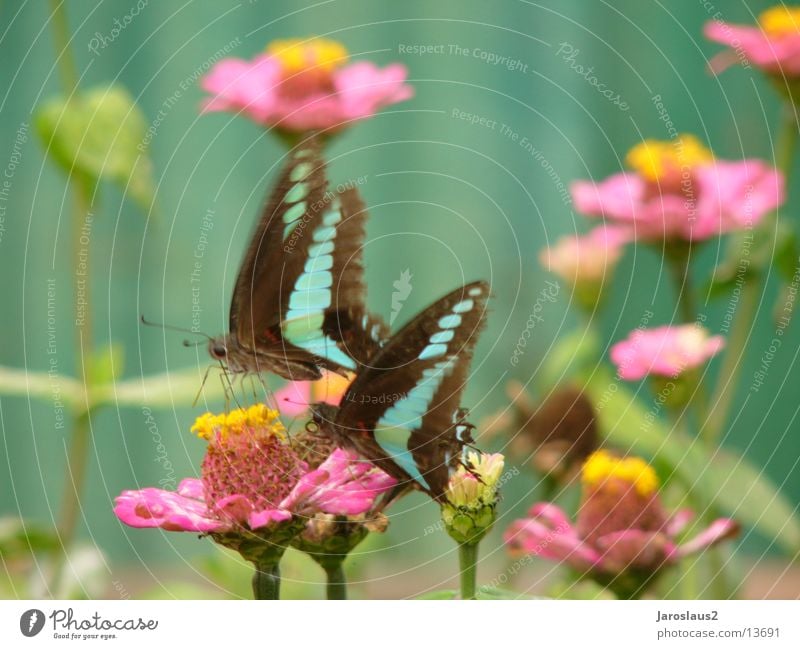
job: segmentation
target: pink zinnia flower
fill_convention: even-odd
[[[549,270],[569,282],[576,284],[580,282],[601,282],[608,278],[622,255],[624,246],[631,238],[631,230],[624,227],[600,226],[581,236],[566,236],[558,240],[554,246],[544,249],[539,256],[540,263]]]
[[[737,61],[741,61],[745,65],[753,64],[769,74],[791,77],[800,74],[800,8],[778,5],[760,13],[757,26],[745,25],[733,25],[720,21],[711,21],[705,24],[704,35],[711,40],[725,45],[732,49],[715,57],[711,63],[713,71],[721,71]]]
[[[700,366],[720,351],[726,343],[721,335],[711,336],[707,330],[696,324],[674,325],[667,325],[650,329],[635,329],[626,340],[616,343],[610,350],[611,361],[616,365],[619,377],[625,380],[639,380],[649,375],[655,375],[674,378],[680,375],[683,371]]]
[[[658,493],[659,482],[654,470],[643,460],[635,457],[623,459],[601,450],[589,457],[582,470],[582,499],[575,526],[559,507],[551,503],[537,503],[530,509],[528,518],[515,520],[505,533],[504,540],[513,555],[534,555],[564,563],[615,592],[621,598],[637,597],[663,568],[676,564],[679,560],[735,535],[738,531],[738,525],[731,519],[718,519],[696,537],[684,543],[678,543],[677,538],[693,518],[692,511],[682,510],[671,517],[666,515]]]
[[[634,171],[616,174],[600,182],[580,181],[573,183],[572,194],[577,211],[588,216],[599,216],[620,225],[629,227],[637,239],[648,240],[704,240],[732,231],[753,227],[785,200],[783,175],[763,161],[751,159],[736,161],[715,160],[710,152],[692,136],[684,135],[671,142],[647,140],[629,151],[626,161]]]
[[[208,449],[202,465],[201,478],[185,478],[175,492],[154,488],[125,491],[116,499],[114,513],[129,526],[143,528],[156,527],[171,531],[210,533],[219,542],[241,551],[245,558],[253,560],[265,551],[263,547],[278,548],[282,554],[284,544],[301,531],[306,520],[320,512],[338,515],[357,515],[368,511],[382,493],[394,486],[395,479],[349,452],[337,448],[313,471],[287,442],[276,412],[261,404],[220,415],[208,413],[198,418],[192,430],[208,441]]]
[[[406,82],[407,71],[404,65],[396,63],[381,69],[367,60],[346,64],[348,53],[342,44],[328,39],[315,38],[304,40],[298,39],[272,42],[266,52],[248,61],[234,58],[222,59],[201,81],[203,89],[212,95],[204,104],[204,111],[224,111],[243,112],[257,123],[289,132],[300,132],[310,130],[337,130],[348,126],[349,122],[370,117],[384,107],[409,99],[414,91]]]

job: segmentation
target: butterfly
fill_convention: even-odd
[[[489,288],[487,283],[481,281],[468,284],[444,296],[423,310],[387,341],[357,373],[338,406],[319,404],[312,406],[310,427],[332,438],[339,446],[352,449],[396,479],[400,489],[416,488],[443,502],[452,469],[463,463],[464,447],[472,444],[472,425],[466,421],[467,411],[459,406],[475,344],[484,324]]]
[[[326,369],[341,374],[356,370],[361,360],[372,356],[389,333],[384,322],[366,311],[362,253],[367,211],[355,187],[338,192],[329,190],[319,140],[310,138],[292,153],[254,231],[237,276],[229,313],[229,333],[211,338],[208,345],[209,354],[234,374],[270,372],[291,380],[317,380]]]

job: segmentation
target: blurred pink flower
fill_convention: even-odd
[[[582,479],[583,495],[575,526],[559,507],[551,503],[536,503],[529,511],[529,517],[514,521],[503,536],[511,555],[533,555],[564,563],[583,574],[610,588],[621,597],[636,597],[663,568],[677,563],[680,559],[736,535],[739,526],[732,519],[719,519],[691,540],[680,544],[677,540],[694,516],[690,510],[682,510],[670,518],[665,514],[658,492],[658,479],[652,468],[641,458],[620,458],[602,449],[590,456],[583,468]]]
[[[745,65],[754,65],[770,74],[790,77],[800,75],[800,8],[793,8],[781,5],[770,8],[759,15],[758,25],[733,25],[719,21],[709,21],[704,28],[704,34],[709,39],[732,48],[716,56],[711,63],[712,69],[719,72],[740,60]]]
[[[695,324],[667,325],[650,329],[635,329],[627,339],[617,343],[610,350],[611,361],[616,365],[619,377],[625,380],[639,380],[649,375],[655,375],[675,378],[684,371],[701,365],[720,351],[725,345],[724,337],[717,335],[711,336],[707,330]]]
[[[540,263],[549,270],[567,281],[575,284],[582,281],[599,282],[608,279],[616,264],[622,255],[624,246],[632,237],[632,232],[629,228],[618,226],[600,226],[581,236],[566,236],[558,240],[554,246],[542,250],[539,257]]]
[[[577,211],[588,216],[599,216],[616,224],[629,227],[637,239],[650,240],[676,239],[702,240],[754,226],[768,213],[783,203],[785,196],[783,175],[761,160],[724,161],[710,159],[710,152],[705,154],[692,136],[682,136],[674,142],[646,141],[632,149],[626,161],[635,171],[616,174],[600,182],[579,181],[572,184],[572,194]]]
[[[262,532],[280,524],[308,518],[318,513],[341,515],[359,515],[369,510],[378,496],[395,485],[395,480],[349,451],[337,449],[316,469],[311,470],[285,441],[274,411],[259,405],[222,415],[207,414],[199,418],[193,430],[210,441],[200,479],[189,478],[182,481],[175,492],[154,488],[125,491],[117,498],[114,510],[120,520],[133,527],[158,527],[166,530],[208,533],[233,533]]]
[[[346,64],[347,52],[341,44],[327,39],[315,39],[278,41],[271,44],[266,52],[248,61],[234,58],[224,59],[215,65],[201,82],[204,90],[212,95],[203,104],[203,111],[242,111],[259,124],[276,127],[284,131],[335,130],[347,127],[351,121],[367,118],[386,106],[406,100],[413,96],[413,88],[406,83],[407,71],[404,65],[396,63],[381,69],[367,60]]]
[[[326,371],[321,379],[314,381],[291,381],[275,392],[274,396],[279,412],[286,417],[298,417],[307,413],[312,403],[324,403],[337,406],[352,380],[334,373]]]

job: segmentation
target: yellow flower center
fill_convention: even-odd
[[[800,8],[792,8],[780,5],[766,10],[760,14],[758,21],[760,26],[769,36],[778,37],[796,35],[800,34]]]
[[[621,480],[633,486],[641,496],[647,497],[656,492],[659,486],[659,481],[654,469],[642,459],[637,457],[621,458],[604,450],[600,450],[593,453],[584,464],[582,471],[582,481],[586,487],[596,487],[613,478]]]
[[[229,438],[240,436],[246,432],[252,435],[254,431],[265,436],[277,436],[285,440],[283,424],[279,421],[279,413],[262,403],[245,408],[241,408],[225,413],[215,414],[207,412],[197,418],[191,429],[200,439],[225,441]]]
[[[290,75],[312,68],[318,71],[330,72],[347,61],[348,53],[345,47],[337,41],[323,38],[314,38],[312,39],[284,39],[271,42],[266,50],[269,55],[278,59],[281,63],[286,74]]]
[[[713,153],[695,137],[688,134],[684,134],[672,141],[646,140],[634,146],[628,153],[626,157],[626,164],[647,180],[654,182],[660,182],[674,180],[680,181],[681,177],[685,170],[690,171],[695,167],[713,160]]]

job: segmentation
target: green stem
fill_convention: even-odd
[[[52,584],[53,591],[57,593],[61,583],[68,551],[72,544],[76,533],[81,507],[80,501],[85,486],[91,437],[91,415],[88,391],[89,387],[85,380],[88,374],[85,355],[92,353],[91,303],[88,247],[82,243],[83,232],[92,199],[92,186],[88,179],[73,170],[69,176],[72,198],[72,213],[71,226],[73,277],[75,296],[82,291],[85,311],[75,324],[75,352],[76,376],[83,382],[87,395],[86,409],[73,414],[72,432],[68,445],[65,483],[58,523],[60,547],[54,561]],[[70,42],[71,38],[65,0],[51,0],[51,19],[57,57],[57,63],[65,97],[71,97],[77,88],[79,76]]]
[[[692,249],[690,244],[684,245],[677,243],[668,248],[665,257],[668,268],[672,276],[677,296],[677,302],[679,315],[682,321],[686,323],[695,322],[698,314],[694,301],[691,285],[689,268]]]
[[[66,0],[50,0],[51,12],[51,19],[56,49],[57,63],[63,86],[68,98],[78,85],[78,74],[74,56],[70,44],[71,37],[66,9]]]
[[[783,173],[787,181],[786,187],[788,192],[788,179],[791,174],[796,146],[798,138],[798,126],[795,106],[790,102],[785,102],[782,109],[781,128],[776,145],[776,154],[775,159],[777,168]]]
[[[337,561],[326,562],[323,566],[325,570],[327,579],[326,596],[328,600],[347,600],[347,586],[346,579],[343,568],[343,560]]]
[[[256,564],[256,568],[252,580],[252,586],[255,600],[278,600],[280,597],[280,574],[278,561],[273,563]]]
[[[67,449],[67,463],[62,503],[59,513],[58,529],[60,542],[53,568],[51,589],[53,593],[59,593],[69,549],[74,538],[81,509],[80,496],[83,491],[86,480],[91,434],[90,412],[86,411],[74,417],[71,436]]]
[[[461,600],[472,600],[476,598],[477,564],[478,549],[479,545],[476,543],[460,543],[459,548],[460,582]]]
[[[764,285],[764,273],[747,278],[741,290],[739,305],[732,324],[712,401],[712,409],[709,413],[704,437],[710,446],[718,443],[729,417],[740,373],[742,369],[744,353],[758,309],[761,290]],[[780,130],[777,139],[775,160],[777,168],[783,173],[788,193],[798,135],[798,127],[794,107],[789,101],[784,104]],[[775,224],[775,213],[770,218],[766,218],[756,232],[754,236],[764,236]]]
[[[713,409],[708,413],[707,423],[704,429],[704,438],[710,447],[716,445],[727,422],[735,393],[738,376],[744,363],[744,354],[759,302],[760,288],[763,284],[762,277],[750,277],[744,284],[741,291],[739,304],[727,342],[727,348],[720,369],[716,389],[712,398]]]
[[[677,305],[680,318],[683,323],[692,323],[698,321],[699,312],[694,301],[694,293],[690,273],[690,264],[692,249],[691,244],[681,245],[677,243],[669,248],[665,256],[667,265],[672,276],[677,296]],[[704,417],[708,409],[708,397],[703,383],[696,370],[683,372],[682,378],[691,384],[690,405],[695,416],[698,430],[702,430]]]

